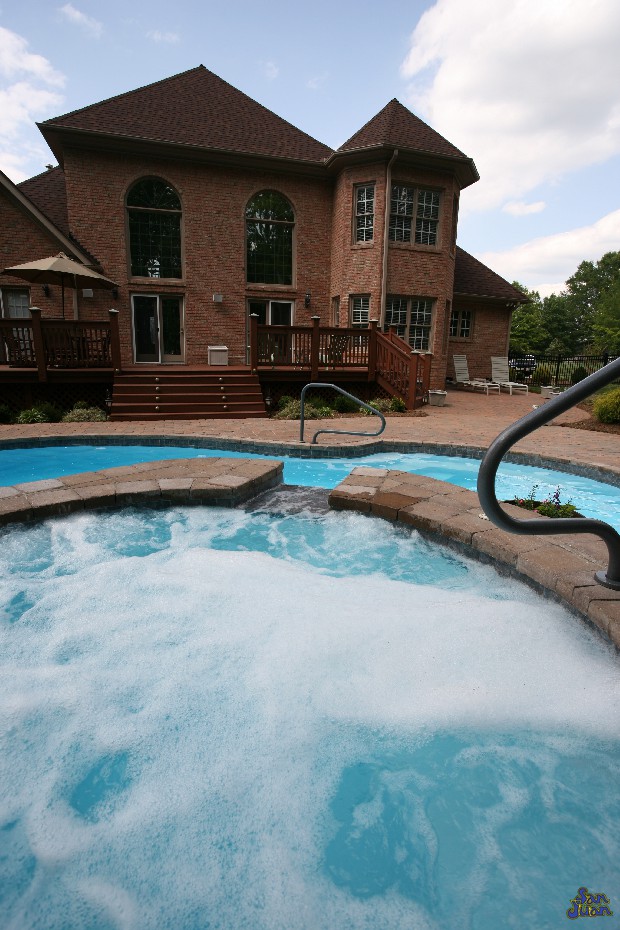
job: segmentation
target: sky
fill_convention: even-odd
[[[101,101],[201,64],[315,138],[336,149],[395,97],[475,161],[482,180],[462,192],[458,244],[510,281],[516,280],[544,296],[560,292],[579,264],[620,248],[620,2],[611,0],[325,0],[302,3],[297,0],[176,0],[70,0],[0,0],[0,167],[15,183],[40,173],[55,160],[34,123]]]

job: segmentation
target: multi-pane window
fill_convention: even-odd
[[[391,191],[389,233],[389,240],[400,242],[409,242],[413,240],[416,244],[431,245],[436,245],[438,241],[438,234],[440,199],[439,192],[428,190],[418,190],[412,187],[400,185],[393,185]]]
[[[246,207],[246,274],[248,283],[258,283],[284,285],[292,285],[293,275],[293,247],[294,215],[292,207],[286,197],[276,191],[268,190],[255,195]]]
[[[415,192],[413,188],[394,185],[391,192],[391,198],[389,232],[389,240],[395,241],[411,242],[412,221],[414,206]]]
[[[468,310],[462,310],[454,309],[451,314],[450,321],[450,337],[457,338],[469,338],[471,334],[472,316],[472,311]]]
[[[370,296],[355,296],[351,298],[351,326],[354,328],[367,328],[369,324]]]
[[[133,276],[156,278],[181,278],[181,204],[178,194],[166,181],[154,178],[146,178],[136,183],[130,190],[127,197],[131,272]]]
[[[30,317],[29,306],[30,306],[28,289],[3,288],[1,293],[3,316],[7,318],[26,318]]]
[[[374,230],[375,194],[375,188],[374,184],[355,187],[355,241],[360,242],[373,240]]]
[[[398,336],[410,345],[413,350],[425,351],[429,350],[432,324],[433,308],[433,300],[429,298],[410,298],[398,296],[388,296],[386,305],[385,328],[394,327]]]

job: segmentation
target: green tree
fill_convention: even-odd
[[[592,348],[597,352],[602,353],[606,352],[615,356],[620,355],[620,280],[616,280],[599,298],[594,312],[592,327]]]
[[[510,352],[516,354],[544,353],[549,341],[549,336],[543,320],[543,305],[539,293],[528,289],[515,280],[513,286],[524,293],[529,299],[528,303],[519,305],[513,312],[510,339]]]

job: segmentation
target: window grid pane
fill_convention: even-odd
[[[293,224],[247,221],[247,281],[251,283],[284,284],[292,284]]]
[[[416,225],[415,240],[417,244],[437,245],[437,234],[439,214],[440,196],[438,192],[421,190],[418,194],[418,201],[416,215]]]
[[[8,289],[3,291],[3,300],[5,315],[9,318],[26,318],[30,317],[29,308],[29,290],[12,290]]]
[[[471,311],[460,311],[460,321],[459,334],[460,338],[469,338],[471,330]]]
[[[146,277],[181,278],[181,246],[180,223],[181,218],[180,213],[141,211],[129,209],[129,220],[131,267],[132,275]]]
[[[369,185],[356,188],[356,241],[369,241],[373,239],[374,225],[374,198],[375,192],[374,185]]]
[[[450,323],[450,337],[458,337],[459,317],[459,310],[453,310],[451,314]]]
[[[388,330],[391,326],[395,327],[397,335],[406,341],[407,333],[407,299],[399,297],[388,297],[385,318],[385,329]]]
[[[357,328],[367,328],[369,321],[369,309],[370,299],[368,296],[360,297],[362,296],[352,298],[352,327]]]

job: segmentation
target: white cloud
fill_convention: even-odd
[[[614,0],[514,0],[510,3],[487,0],[465,3],[461,0],[439,0],[422,16],[411,37],[411,48],[400,70],[405,78],[417,81],[409,86],[408,104],[477,163],[482,180],[473,187],[467,199],[469,209],[490,209],[501,205],[506,199],[518,200],[544,182],[553,182],[573,170],[605,161],[620,151],[620,56],[617,49],[617,37],[620,33],[620,4]]]
[[[328,76],[328,72],[324,72],[320,75],[314,76],[306,81],[306,87],[310,89],[315,90],[319,88],[324,85],[327,80]]]
[[[86,33],[94,38],[99,38],[103,31],[103,26],[101,22],[81,12],[70,3],[67,3],[58,9],[65,19],[83,29]]]
[[[582,261],[598,261],[606,252],[617,251],[620,246],[620,209],[606,215],[592,225],[532,240],[508,250],[491,252],[477,253],[476,257],[509,281],[516,280],[546,296],[550,293],[559,293],[568,277],[572,276]]]
[[[147,32],[147,37],[158,43],[176,44],[180,41],[180,37],[177,33],[169,32],[162,32],[157,30]]]
[[[29,175],[27,165],[39,162],[41,169],[50,156],[34,124],[35,120],[50,116],[61,107],[63,99],[59,91],[65,80],[64,76],[53,68],[49,61],[42,56],[30,53],[26,39],[0,26],[0,114],[0,168],[17,183]]]
[[[514,216],[524,216],[539,213],[545,209],[546,205],[545,201],[539,201],[528,203],[521,201],[507,201],[503,207],[503,211]]]
[[[273,80],[277,78],[279,74],[279,67],[271,60],[267,61],[263,61],[260,63],[263,71],[264,76],[269,80]]]

